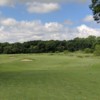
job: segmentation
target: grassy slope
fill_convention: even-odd
[[[35,55],[37,54],[29,55],[25,55],[21,54],[23,55],[0,55],[0,100],[100,100],[100,58],[98,57],[92,57],[90,54],[89,56],[81,54],[75,54],[73,55],[71,54],[67,56],[65,55],[53,55],[47,54]],[[30,59],[33,61],[27,62],[20,61],[24,59]]]

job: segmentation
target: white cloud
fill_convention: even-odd
[[[85,22],[93,22],[94,21],[93,16],[94,15],[88,15],[82,20]]]
[[[43,23],[39,20],[35,21],[15,21],[17,20],[10,18],[6,18],[8,19],[2,19],[0,22],[0,42],[21,42],[33,40],[51,40],[49,39],[58,40],[67,40],[77,37],[86,37],[90,35],[100,36],[100,30],[98,29],[94,29],[85,25],[81,25],[77,27],[73,28],[69,28],[60,23],[56,22],[53,22]]]
[[[77,36],[80,37],[86,37],[90,35],[99,36],[100,36],[100,29],[94,29],[85,25],[80,25],[82,26],[77,27],[78,32]]]
[[[18,22],[14,19],[10,18],[3,20],[1,20],[1,24],[5,26],[12,26],[16,24]]]
[[[46,13],[58,10],[60,7],[60,5],[56,3],[42,3],[38,2],[34,2],[32,3],[27,3],[28,9],[27,7],[28,12],[33,13]]]
[[[63,25],[56,22],[49,22],[51,23],[46,23],[45,26],[44,26],[48,33],[49,32],[53,32],[51,31],[55,32],[58,32],[62,30],[63,29]]]
[[[0,6],[12,6],[14,4],[14,0],[0,0]]]
[[[73,25],[74,23],[70,20],[65,20],[64,23],[66,25]]]

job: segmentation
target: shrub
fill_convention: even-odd
[[[65,49],[64,54],[68,54],[69,52],[70,51],[66,50]]]
[[[93,53],[93,50],[89,48],[87,48],[83,50],[85,51],[83,52],[88,53]]]
[[[57,53],[61,53],[58,51],[54,52]]]
[[[95,50],[94,53],[96,56],[100,56],[100,44],[98,44],[95,46]]]

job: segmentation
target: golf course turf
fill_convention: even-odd
[[[57,54],[49,53],[47,54],[32,54],[4,55],[0,55],[0,100],[100,100],[100,57],[96,57],[91,54],[79,54],[75,53],[67,54]]]

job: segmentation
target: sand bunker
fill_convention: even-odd
[[[9,56],[10,60],[11,59],[17,58],[13,56]]]
[[[16,57],[9,57],[10,59],[14,59]]]
[[[31,59],[24,59],[20,61],[26,62],[29,62],[33,60]]]

